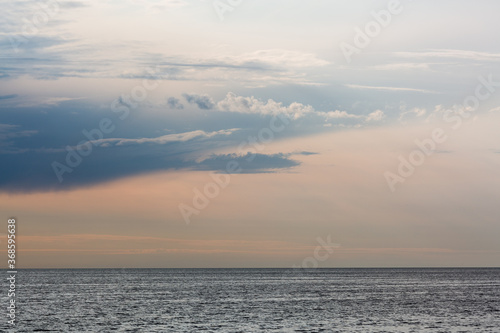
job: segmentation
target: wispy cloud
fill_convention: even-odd
[[[145,236],[113,235],[105,234],[65,234],[61,235],[41,236],[20,236],[25,245],[25,251],[54,252],[68,251],[73,252],[94,252],[106,254],[121,254],[174,253],[290,253],[306,253],[312,251],[316,246],[294,242],[274,240],[258,240],[212,239],[208,240],[202,239],[188,239]]]
[[[217,58],[226,62],[233,63],[241,65],[246,64],[261,64],[269,66],[271,65],[276,67],[289,69],[292,68],[321,67],[330,64],[329,61],[318,58],[316,54],[283,49],[266,49],[237,55],[219,55]]]
[[[18,97],[18,95],[16,94],[12,94],[8,95],[0,95],[0,100],[4,100],[11,99]]]
[[[467,50],[447,49],[430,49],[430,50],[418,52],[399,52],[393,53],[397,56],[411,58],[446,58],[465,59],[481,61],[500,61],[500,53],[496,53],[482,52]]]
[[[196,139],[207,139],[219,135],[230,135],[240,129],[230,129],[226,130],[222,130],[211,132],[207,132],[200,130],[182,133],[164,135],[159,137],[151,138],[140,138],[136,139],[118,138],[110,138],[91,141],[93,144],[100,145],[110,143],[114,143],[118,146],[128,144],[142,144],[147,143],[164,144],[176,142],[184,142]]]
[[[414,62],[410,63],[393,63],[369,67],[369,69],[380,70],[394,71],[407,70],[429,70],[432,63],[423,63]]]
[[[398,92],[402,91],[403,92],[411,92],[426,93],[430,93],[434,94],[438,92],[422,89],[413,88],[397,87],[375,86],[371,86],[352,84],[345,84],[345,86],[354,89],[360,89],[377,90],[381,90]]]

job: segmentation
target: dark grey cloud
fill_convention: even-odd
[[[169,97],[167,100],[167,106],[171,109],[184,109],[184,105],[180,102],[180,100],[174,97]]]
[[[237,154],[213,155],[199,163],[193,158],[189,159],[189,154],[184,153],[182,148],[189,150],[194,147],[171,144],[162,149],[157,146],[150,145],[146,147],[140,146],[116,147],[111,148],[95,147],[89,156],[75,158],[75,152],[70,155],[62,152],[24,152],[16,154],[4,155],[6,162],[2,164],[0,178],[0,190],[11,192],[23,192],[64,190],[79,187],[83,187],[134,175],[163,170],[176,170],[183,169],[213,171],[224,173],[263,173],[276,172],[298,166],[300,163],[291,159],[285,154],[275,154],[271,155],[259,154],[235,155]],[[59,182],[55,172],[63,169],[72,171],[62,173],[63,182]],[[68,162],[76,163],[80,160],[79,164],[73,167]]]
[[[12,94],[8,95],[0,95],[0,100],[3,100],[10,99],[18,97],[18,95],[16,94]]]
[[[292,154],[297,155],[304,155],[306,156],[315,155],[319,154],[316,152],[302,151],[300,152],[296,152]]]
[[[200,109],[207,110],[213,109],[215,107],[215,103],[211,97],[207,95],[203,95],[193,94],[184,93],[183,96],[189,104],[196,104]]]
[[[245,155],[232,154],[214,155],[192,166],[192,168],[199,170],[206,170],[217,171],[225,173],[264,173],[275,172],[279,169],[281,170],[291,168],[301,164],[297,161],[290,159],[290,154],[285,154],[281,153],[277,154],[270,154],[248,153]]]
[[[87,186],[121,178],[155,171],[185,169],[225,172],[228,162],[237,162],[243,173],[279,172],[300,165],[288,154],[210,155],[202,161],[198,159],[220,148],[237,150],[243,142],[245,148],[253,149],[248,140],[249,136],[257,137],[260,130],[269,126],[270,118],[256,115],[217,112],[207,113],[197,108],[193,108],[181,113],[174,110],[163,112],[149,111],[140,107],[132,108],[126,103],[118,103],[117,109],[130,107],[130,113],[127,119],[120,119],[121,113],[116,113],[99,105],[94,105],[84,100],[72,100],[60,104],[43,107],[17,107],[0,105],[0,191],[19,192],[62,190]],[[89,141],[82,131],[96,129],[103,118],[109,118],[115,127],[114,132],[104,135],[101,144],[93,144],[91,153],[81,159],[71,152],[80,144]],[[276,139],[297,134],[297,129],[291,128],[276,134]],[[54,168],[54,164],[67,167],[60,183]],[[123,140],[140,142],[140,144],[116,144]],[[174,140],[155,140],[169,135],[173,135]],[[242,130],[229,130],[237,128]]]

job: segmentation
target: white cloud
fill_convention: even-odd
[[[427,58],[431,57],[438,58],[451,58],[466,59],[482,61],[500,61],[500,53],[479,52],[467,50],[445,49],[430,49],[429,51],[421,52],[396,52],[395,55],[403,57],[416,58]]]
[[[231,92],[229,92],[224,99],[217,103],[217,109],[220,111],[267,115],[275,115],[282,114],[294,119],[298,119],[306,115],[314,115],[324,117],[326,121],[333,119],[356,119],[368,121],[379,121],[386,117],[382,110],[377,110],[371,113],[367,116],[353,114],[342,110],[329,111],[325,112],[315,110],[312,106],[303,104],[298,102],[293,102],[288,106],[284,106],[281,102],[277,102],[271,99],[269,99],[266,103],[252,96],[250,97],[239,96]]]
[[[423,93],[437,93],[432,91],[421,89],[410,88],[396,87],[375,86],[370,86],[351,84],[345,84],[344,86],[355,89],[364,89],[377,90],[398,91],[420,92]]]
[[[378,121],[382,120],[385,116],[384,112],[381,110],[377,110],[371,113],[366,117],[366,121]]]
[[[230,91],[224,99],[217,103],[217,108],[221,111],[226,111],[243,113],[247,113],[267,115],[271,115],[284,114],[289,116],[294,119],[298,119],[308,113],[315,112],[312,106],[295,102],[290,104],[289,106],[283,106],[282,102],[277,102],[271,99],[269,99],[266,103],[254,97],[248,97],[238,96]]]
[[[239,64],[258,62],[279,67],[287,67],[285,68],[296,67],[300,68],[305,67],[318,67],[330,64],[327,60],[320,59],[314,54],[282,49],[269,49],[265,50],[260,50],[235,56],[224,56],[219,59]]]
[[[346,111],[342,111],[337,110],[333,111],[325,112],[323,113],[327,119],[331,119],[331,118],[335,119],[342,118],[362,118],[362,116],[348,113]]]
[[[426,109],[422,108],[413,108],[413,109],[406,111],[402,112],[400,115],[399,120],[403,122],[404,122],[405,119],[412,118],[418,118],[423,116],[426,115],[427,111]]]

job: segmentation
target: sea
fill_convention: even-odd
[[[85,269],[19,270],[16,279],[16,326],[7,323],[7,282],[1,282],[4,314],[0,326],[1,332],[231,332],[430,332],[500,332],[500,268],[409,268],[387,269]]]

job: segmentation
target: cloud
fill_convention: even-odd
[[[301,155],[308,156],[313,155],[317,155],[320,153],[314,152],[305,151],[301,151],[299,152],[295,152],[290,155]]]
[[[346,111],[342,111],[336,110],[337,111],[333,111],[325,112],[323,113],[326,118],[329,119],[352,118],[357,119],[364,117],[363,116],[347,113]]]
[[[232,158],[241,164],[243,173],[275,172],[298,165],[289,155],[209,155],[221,148],[229,149],[237,146],[260,128],[265,119],[254,119],[241,115],[231,117],[219,112],[211,112],[201,120],[194,110],[191,118],[178,120],[178,115],[161,112],[154,113],[153,117],[136,117],[133,122],[120,119],[120,115],[109,110],[99,109],[85,101],[78,100],[47,107],[42,110],[38,107],[27,107],[21,112],[15,107],[5,107],[0,114],[0,157],[10,162],[0,164],[0,192],[25,192],[63,190],[88,186],[132,176],[152,172],[183,169],[188,170],[210,170],[224,172],[225,164]],[[103,118],[109,118],[113,123],[114,129],[111,133],[95,134],[96,129]],[[64,174],[60,183],[53,165],[63,165],[69,167]],[[222,123],[246,126],[244,131],[236,128],[217,129]],[[177,131],[165,134],[165,124],[169,124],[169,131]],[[199,128],[194,130],[184,130],[192,127]],[[157,136],[150,133],[162,133]]]
[[[225,84],[235,82],[248,87],[290,84],[317,85],[322,84],[307,77],[304,72],[330,63],[318,58],[314,54],[295,51],[274,49],[234,54],[218,51],[194,55],[187,51],[176,56],[167,52],[161,53],[143,51],[149,49],[154,50],[157,46],[154,42],[117,40],[112,42],[97,40],[90,44],[84,39],[78,39],[77,35],[62,35],[55,30],[55,24],[51,21],[50,25],[41,29],[39,34],[24,38],[17,27],[12,27],[11,32],[0,36],[0,51],[11,56],[3,62],[0,77],[19,77],[25,75],[37,79],[68,77],[89,78],[126,78],[131,79],[140,77],[144,66],[157,66],[160,70],[171,74],[164,80],[183,80],[208,81],[214,84]],[[64,18],[76,16],[73,10],[61,9],[60,13]],[[163,5],[146,5],[147,9],[160,10],[170,8]],[[18,41],[13,48],[12,39]],[[69,23],[61,18],[61,24]],[[12,23],[23,22],[20,18]],[[112,5],[108,1],[104,6]],[[109,60],[112,55],[113,63]],[[172,4],[181,2],[169,2]]]
[[[208,95],[192,93],[183,95],[191,104],[199,106],[189,112],[130,112],[130,118],[122,121],[119,114],[110,109],[108,104],[94,104],[87,100],[68,100],[63,103],[61,98],[50,99],[43,109],[38,106],[26,107],[21,113],[17,107],[3,107],[0,116],[0,135],[5,139],[0,149],[0,155],[8,156],[9,164],[0,165],[0,191],[42,191],[66,189],[91,185],[140,174],[164,170],[186,169],[222,171],[229,160],[235,160],[241,165],[243,173],[275,172],[299,165],[293,158],[293,154],[255,155],[209,155],[221,149],[228,151],[258,134],[260,130],[269,126],[271,118],[277,115],[283,115],[292,122],[286,131],[274,133],[276,140],[327,130],[322,126],[327,118],[337,126],[350,123],[359,124],[366,120],[374,122],[383,119],[385,115],[380,110],[367,116],[351,114],[340,110],[325,112],[316,111],[312,106],[296,102],[286,105],[271,99],[261,100],[253,96],[247,97],[229,93],[217,103]],[[95,131],[104,117],[110,119],[114,129],[109,133],[96,135]],[[61,184],[53,167],[55,162],[69,166],[71,170],[64,173]],[[176,97],[169,97],[166,102],[173,108],[182,105]],[[134,109],[125,99],[120,99],[120,108]],[[81,159],[69,153],[79,149],[85,154]],[[165,103],[149,105],[154,109],[164,111]],[[92,147],[91,153],[85,153],[87,147]]]
[[[293,102],[288,106],[284,106],[282,102],[277,102],[271,99],[265,102],[258,99],[253,96],[249,97],[239,96],[234,93],[229,92],[224,99],[217,103],[217,109],[220,111],[241,113],[248,114],[273,115],[285,115],[292,119],[298,119],[308,115],[320,116],[327,119],[345,119],[373,121],[378,121],[384,118],[385,114],[380,109],[366,116],[358,115],[339,110],[324,112],[315,110],[312,106],[303,104],[298,102]]]
[[[3,100],[10,99],[18,97],[18,95],[16,94],[12,94],[8,95],[0,95],[0,100]]]
[[[368,122],[374,121],[378,121],[382,120],[385,116],[384,112],[380,110],[377,110],[371,113],[366,117],[366,121],[370,121]]]
[[[5,142],[0,142],[0,147],[1,147],[4,146],[10,146],[10,143],[6,142],[4,140],[29,137],[39,132],[35,130],[19,130],[19,125],[3,124],[0,123],[0,140],[1,140]],[[0,148],[0,153],[3,152]]]
[[[169,97],[167,100],[167,106],[171,109],[176,109],[181,110],[179,109],[184,109],[184,106],[181,102],[180,104],[180,100],[174,97]]]
[[[80,99],[82,98],[59,97],[50,97],[42,100],[39,103],[43,105],[49,105],[51,106],[58,105],[63,102]]]
[[[248,97],[238,96],[230,91],[224,99],[217,103],[218,110],[223,111],[254,114],[271,115],[285,114],[294,119],[298,119],[306,114],[314,112],[313,106],[306,105],[296,102],[292,103],[288,106],[283,106],[282,102],[277,102],[271,99],[270,98],[266,103],[252,96]]]
[[[437,93],[429,90],[411,88],[397,87],[374,86],[370,86],[351,84],[345,84],[345,86],[350,88],[357,89],[365,89],[376,90],[397,91],[420,92],[421,93]]]
[[[410,118],[418,118],[423,116],[426,115],[427,111],[425,108],[413,108],[413,109],[406,111],[402,112],[400,115],[399,119],[402,123],[405,119]]]
[[[319,119],[328,121],[334,119],[339,120],[341,119],[355,121],[378,121],[385,117],[384,113],[380,109],[366,116],[349,113],[343,110],[327,111],[317,111],[310,105],[306,105],[298,102],[294,102],[286,106],[281,102],[277,102],[272,99],[265,101],[260,100],[253,96],[248,97],[244,96],[240,96],[232,92],[228,92],[225,98],[216,103],[216,110],[224,112],[231,112],[245,114],[252,114],[268,116],[284,115],[293,120],[297,120],[308,115],[311,116],[310,120],[314,122],[314,117],[320,117]],[[194,96],[200,96],[195,94],[190,94]],[[210,97],[203,95],[206,99]]]
[[[429,63],[392,63],[390,64],[378,65],[370,67],[371,69],[378,70],[398,70],[396,71],[405,70],[429,70],[431,64]]]
[[[188,102],[191,104],[195,104],[201,109],[205,110],[209,110],[214,108],[215,104],[213,100],[210,96],[206,95],[190,94],[184,93],[183,96],[186,100]]]
[[[223,130],[211,132],[208,133],[204,131],[200,130],[182,133],[174,134],[170,134],[158,137],[152,138],[127,139],[125,138],[111,138],[96,140],[90,142],[96,145],[100,145],[110,143],[114,143],[118,146],[128,144],[141,144],[148,143],[163,144],[177,142],[184,142],[196,139],[207,139],[213,137],[217,135],[230,135],[239,129],[229,129],[227,130]]]
[[[1,166],[0,181],[0,190],[10,192],[37,192],[63,190],[93,185],[130,176],[156,171],[179,170],[179,169],[222,172],[227,172],[229,163],[238,163],[234,173],[265,173],[276,172],[297,166],[301,163],[289,158],[290,154],[252,154],[240,155],[234,154],[212,155],[200,161],[188,154],[156,149],[132,149],[124,147],[112,149],[105,147],[95,147],[93,152],[78,166],[72,169],[71,173],[64,174],[64,182],[59,182],[51,166],[54,161],[65,163],[64,153],[50,153],[42,154],[30,152],[10,155],[10,164]]]
[[[60,5],[62,9],[74,9],[88,7],[91,5],[88,2],[84,1],[66,1],[64,2],[59,2],[59,6]]]
[[[244,64],[257,63],[287,68],[320,67],[330,64],[330,62],[318,58],[315,54],[283,49],[265,49],[233,56],[219,56],[219,59],[242,65]]]
[[[394,54],[401,57],[414,58],[449,58],[464,59],[480,61],[500,61],[500,53],[496,53],[480,52],[468,50],[446,49],[432,49],[422,52],[397,52]]]
[[[182,7],[187,5],[187,2],[183,0],[133,0],[129,0],[131,3],[143,6],[148,10],[157,11],[164,11],[168,9],[173,8]]]
[[[82,252],[94,252],[110,254],[153,253],[233,253],[265,253],[299,251],[314,251],[314,246],[287,241],[271,240],[217,239],[189,239],[146,236],[136,236],[109,234],[63,234],[61,235],[22,235],[22,242],[27,245],[22,251],[55,252],[59,251]],[[7,234],[0,234],[6,238]]]
[[[228,169],[234,169],[228,167],[228,163],[235,163],[236,167],[234,173],[263,173],[276,172],[277,169],[288,169],[300,165],[300,162],[298,162],[289,158],[290,154],[285,154],[281,153],[275,154],[257,154],[247,153],[246,155],[230,154],[216,155],[212,155],[193,166],[193,169],[202,170],[208,170],[224,172],[228,172]]]

